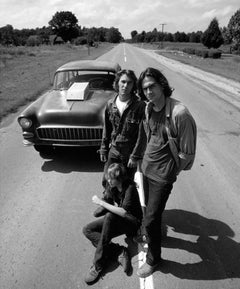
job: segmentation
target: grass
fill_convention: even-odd
[[[213,73],[239,82],[240,80],[240,56],[231,54],[229,54],[230,49],[230,45],[221,46],[220,49],[222,52],[222,56],[220,59],[204,58],[198,57],[194,55],[190,55],[186,54],[181,51],[184,47],[199,48],[204,48],[203,44],[195,43],[178,43],[164,42],[162,48],[162,43],[144,44],[139,46],[146,49],[151,49],[155,51],[155,52],[164,56],[201,69],[205,71]]]
[[[53,76],[56,69],[63,64],[69,61],[84,59],[95,59],[105,53],[113,47],[113,45],[108,43],[102,43],[96,48],[90,48],[90,51],[84,46],[60,45],[50,46],[28,47],[0,47],[0,121],[9,114],[18,111],[21,106],[25,105],[31,101],[35,100],[38,96],[52,87]]]

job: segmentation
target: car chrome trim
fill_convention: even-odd
[[[23,145],[26,146],[32,146],[35,144],[25,139],[23,141]]]
[[[37,130],[37,135],[40,140],[55,140],[70,141],[68,142],[75,141],[92,141],[101,140],[102,136],[102,133],[103,129],[101,128],[89,128],[67,127],[39,127]]]
[[[23,132],[23,136],[25,139],[28,138],[33,138],[34,136],[34,134],[30,132]]]
[[[97,71],[103,71],[115,73],[121,69],[120,65],[118,63],[107,61],[86,60],[85,60],[81,60],[77,61],[72,61],[65,64],[60,67],[56,70],[56,72],[69,70],[73,70],[77,69],[78,70]]]

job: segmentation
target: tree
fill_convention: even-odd
[[[238,10],[237,10],[235,14],[231,17],[229,22],[228,25],[228,29],[230,36],[232,39],[236,49],[239,50],[240,48],[240,9]]]
[[[232,38],[227,27],[223,26],[225,27],[221,28],[221,32],[224,40],[224,44],[230,44],[232,42]]]
[[[77,25],[78,21],[76,17],[72,12],[66,11],[62,11],[60,12],[56,12],[56,13],[49,22],[49,24],[51,27],[54,33],[55,33],[62,38],[65,42],[70,41],[78,36],[79,30]]]
[[[173,40],[173,36],[172,33],[165,33],[164,40],[165,41],[173,42],[174,38]]]
[[[131,37],[133,40],[138,33],[136,30],[132,30],[134,31],[131,31]]]
[[[193,43],[197,43],[197,37],[195,32],[192,32],[188,34],[189,40],[189,42]]]
[[[181,34],[178,30],[175,34],[174,32],[173,39],[174,37],[174,42],[180,42],[181,40]]]
[[[117,28],[112,27],[107,31],[106,36],[106,40],[111,43],[119,43],[123,38],[121,34]]]
[[[139,33],[137,36],[137,42],[145,42],[146,32],[144,31],[142,31],[140,35]]]
[[[98,33],[99,41],[101,42],[105,42],[106,40],[106,38],[107,28],[101,27],[99,28],[98,29]]]
[[[201,41],[203,45],[210,49],[211,48],[219,48],[224,42],[222,34],[219,27],[218,21],[215,17],[210,23],[208,27],[204,33],[203,33]]]
[[[4,45],[9,45],[14,43],[14,33],[13,26],[8,24],[9,25],[4,26],[0,28],[0,42]]]

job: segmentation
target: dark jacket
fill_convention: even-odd
[[[117,94],[113,99],[109,100],[106,106],[105,111],[104,124],[102,141],[100,151],[101,154],[107,155],[110,148],[110,146],[114,146],[119,152],[129,158],[130,157],[133,159],[137,160],[142,158],[142,151],[141,142],[139,138],[139,126],[144,116],[145,104],[143,101],[139,100],[136,94],[129,103],[121,116],[116,105]]]
[[[118,188],[110,188],[108,185],[102,199],[107,202],[113,205],[113,204],[117,204],[117,206],[121,207],[126,210],[127,214],[126,213],[125,219],[140,226],[143,215],[139,197],[136,185],[133,181],[128,179],[123,184],[123,190],[121,193],[116,189]],[[95,210],[94,215],[95,217],[99,217],[105,214],[108,210],[103,207],[100,206]]]

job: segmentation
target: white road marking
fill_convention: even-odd
[[[136,173],[135,172],[135,177],[134,179],[137,185],[138,192],[142,208],[145,208],[145,200],[143,186],[143,179],[142,174],[138,169]],[[154,289],[153,279],[152,275],[151,275],[146,278],[139,278],[140,280],[140,289]],[[139,269],[145,262],[146,258],[147,244],[145,244],[144,247],[140,248],[142,246],[140,245],[139,244],[140,251],[138,254],[138,263]]]
[[[125,43],[123,47],[124,49],[124,61],[127,62],[126,52],[125,47]]]

